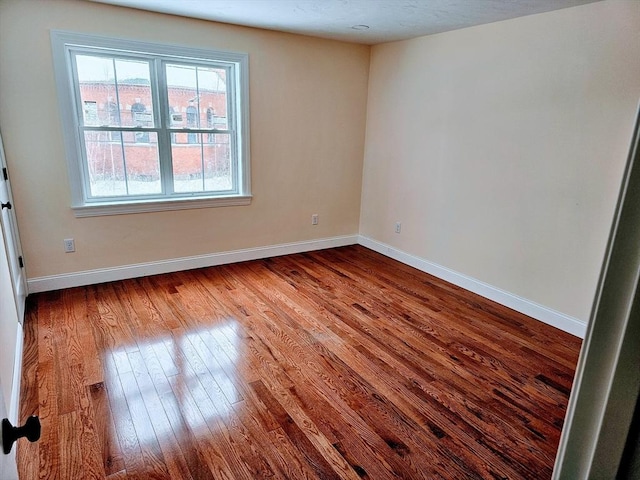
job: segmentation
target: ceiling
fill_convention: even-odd
[[[600,0],[90,0],[97,2],[220,22],[288,32],[365,44],[373,44],[405,39],[437,33],[590,3]]]

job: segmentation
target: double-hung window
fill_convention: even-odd
[[[54,31],[51,35],[72,194],[72,206],[77,216],[85,216],[228,205],[241,205],[250,203],[248,92],[248,56],[244,54],[180,47]]]

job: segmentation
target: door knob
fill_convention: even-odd
[[[7,208],[7,209],[11,209],[12,207],[11,203],[9,202],[5,203],[0,203],[2,209]]]
[[[13,444],[18,438],[25,437],[31,442],[35,442],[40,438],[41,432],[41,426],[39,418],[36,416],[30,416],[22,427],[14,427],[8,419],[6,418],[2,420],[2,441],[4,454],[9,454]]]

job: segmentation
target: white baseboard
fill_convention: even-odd
[[[584,338],[586,331],[586,322],[546,307],[457,272],[419,257],[407,253],[383,243],[374,240],[360,234],[358,243],[377,252],[470,291],[524,314],[576,336]]]
[[[11,393],[10,404],[8,407],[8,417],[14,426],[18,426],[19,415],[21,379],[23,351],[23,331],[22,324],[18,323],[18,327],[16,337],[16,346],[14,362],[13,379]]]
[[[350,235],[306,241],[252,248],[153,262],[128,265],[41,277],[37,277],[28,279],[28,292],[33,293],[62,289],[120,280],[206,267],[284,255],[357,244],[359,235]]]
[[[260,247],[152,262],[42,277],[28,278],[28,292],[35,293],[152,275],[233,263],[349,245],[360,244],[377,252],[437,277],[574,335],[583,338],[586,332],[586,322],[569,316],[429,261],[410,254],[362,235],[351,235]]]

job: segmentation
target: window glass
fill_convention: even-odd
[[[148,62],[117,59],[112,57],[81,55],[76,55],[76,61],[79,91],[83,113],[83,122],[85,126],[142,126],[153,127],[152,96],[150,82],[150,70]]]
[[[248,169],[249,138],[244,134],[248,126],[248,106],[244,101],[248,83],[244,78],[248,64],[247,55],[193,49],[53,31],[54,61],[64,119],[75,128],[65,129],[74,209],[101,205],[133,204],[144,200],[144,211],[148,211],[149,201],[211,199],[213,205],[247,204],[250,197]],[[119,210],[114,207],[109,212],[135,212],[129,207]],[[62,88],[64,77],[71,88]],[[238,196],[239,202],[226,200]],[[222,198],[226,201],[214,203]]]
[[[161,186],[157,138],[157,134],[153,133],[148,134],[150,138],[146,144],[141,144],[135,141],[135,132],[125,132],[122,136],[123,141],[114,141],[111,136],[112,132],[98,131],[85,132],[85,140],[91,196],[98,197],[157,194],[161,193]]]
[[[197,133],[188,133],[183,135],[193,135],[194,139],[193,143],[176,143],[172,145],[174,191],[179,192],[186,192],[229,191],[233,189],[232,164],[229,134]]]
[[[203,162],[205,185],[205,190],[230,190],[233,188],[232,167],[232,162],[230,144],[230,135],[226,134],[208,134],[203,153]]]
[[[228,129],[227,112],[226,70],[198,65],[166,64],[166,74],[168,90],[168,102],[171,114],[184,113],[180,115],[173,115],[171,123],[172,128]],[[195,143],[195,136],[188,137],[190,143]]]

